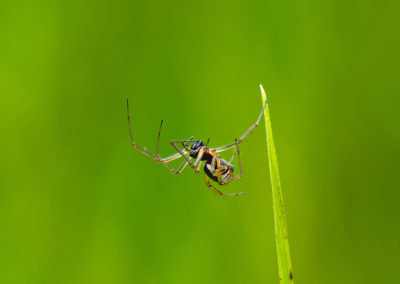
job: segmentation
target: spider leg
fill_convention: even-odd
[[[217,176],[218,182],[221,186],[222,184],[222,171],[223,171],[227,168],[222,166],[221,165],[221,158],[217,156],[214,155],[211,163],[211,167],[210,172],[214,174],[215,173],[217,173]]]
[[[215,169],[217,161],[217,157],[215,156],[214,155],[211,163],[211,172],[214,173],[215,171]],[[218,162],[220,162],[219,159]]]
[[[212,149],[214,150],[218,153],[223,151],[228,150],[235,147],[237,145],[241,144],[248,135],[257,127],[266,107],[267,103],[268,102],[266,102],[263,107],[262,111],[259,116],[257,120],[242,136],[239,140],[234,143],[224,146]]]
[[[163,163],[172,173],[177,175],[181,173],[187,165],[188,164],[187,161],[184,161],[180,167],[176,170],[170,165],[167,163]],[[161,131],[163,123],[163,120],[161,120],[161,122],[158,134],[157,140],[156,157],[161,159],[161,157],[159,155],[159,144]],[[193,139],[193,135],[188,141],[187,143]],[[185,145],[184,143],[181,144]]]
[[[227,170],[227,166],[223,166],[225,167],[221,167],[216,170],[218,180],[218,184],[220,185],[224,185],[224,183],[222,181],[222,172],[226,170]]]
[[[217,158],[215,155],[211,163],[211,167],[210,171],[213,173],[217,173],[217,176],[219,185],[225,185],[236,180],[240,179],[243,175],[242,170],[242,166],[240,156],[239,145],[236,145],[237,148],[235,152],[229,161],[229,163],[230,165],[237,153],[238,155],[239,163],[240,173],[238,176],[234,177],[227,182],[223,183],[222,180],[222,173],[229,167],[227,166],[220,166],[220,159],[222,158]],[[217,162],[217,169],[215,169],[216,164]]]
[[[195,169],[194,163],[190,160],[190,156],[189,158],[185,153],[190,149],[187,149],[187,147],[184,148],[186,149],[182,151],[177,145],[179,143],[188,142],[190,141],[184,140],[179,140],[175,141],[172,141],[170,142],[171,144],[175,149],[178,153],[179,154],[186,160],[193,169]]]
[[[237,193],[229,194],[225,194],[212,186],[209,181],[209,180],[208,176],[204,173],[206,185],[215,192],[219,195],[222,196],[235,196],[244,194],[246,193]]]
[[[214,174],[215,173],[217,174],[218,184],[220,185],[224,185],[224,183],[222,181],[222,172],[223,172],[228,169],[228,166],[224,165],[226,166],[221,165],[221,157],[217,156],[214,155],[212,160],[211,163],[211,167],[210,172]]]
[[[242,166],[240,156],[239,145],[237,145],[237,149],[230,160],[229,163],[231,163],[231,162],[235,156],[237,152],[238,156],[239,164],[240,171],[240,175],[239,173],[236,177],[234,177],[230,180],[223,185],[225,185],[230,183],[239,179],[243,176],[242,170]]]
[[[127,116],[128,120],[129,132],[130,140],[132,147],[138,150],[155,161],[159,163],[165,164],[166,163],[177,159],[182,157],[182,154],[178,153],[173,155],[166,158],[161,158],[158,154],[158,146],[157,147],[157,154],[156,156],[147,151],[135,143],[133,140],[129,111],[129,104],[127,99]],[[161,125],[160,127],[160,132],[161,130]],[[158,144],[158,142],[157,141],[157,146]]]
[[[182,142],[182,145],[187,152],[190,152],[191,151],[188,147],[190,141],[191,143],[194,137],[192,135],[187,143]]]
[[[157,140],[156,153],[156,157],[160,157],[159,154],[159,144],[161,131],[163,123],[163,120],[161,120],[161,121],[158,133]]]
[[[239,145],[237,145],[237,147],[235,148],[237,148],[233,155],[229,161],[229,164],[231,164],[233,160],[237,153],[239,153]],[[239,157],[239,162],[240,160],[240,155]],[[235,141],[237,142],[236,138]]]
[[[172,173],[177,175],[181,173],[187,165],[188,164],[187,161],[184,161],[180,167],[179,166],[178,170],[174,170],[174,168],[167,163],[162,164],[165,165]]]
[[[201,147],[197,156],[196,160],[194,164],[194,168],[197,175],[199,172],[199,170],[201,165],[201,161],[204,154],[207,150],[206,147],[202,147],[202,149]]]

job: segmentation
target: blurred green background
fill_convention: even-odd
[[[130,147],[126,117],[125,99],[130,98],[135,142],[154,153],[160,119],[165,120],[160,149],[163,156],[174,153],[169,141],[195,136],[203,141],[210,137],[212,147],[230,143],[254,123],[262,107],[258,84],[262,83],[268,94],[281,175],[295,283],[395,283],[398,278],[400,227],[399,160],[400,156],[399,31],[398,8],[394,1],[113,1],[31,1],[7,0],[0,3],[0,283],[278,283],[278,277],[264,120],[240,147],[245,178],[221,189],[227,192],[248,192],[244,196],[222,199],[205,186],[203,176],[187,168],[181,176],[174,176],[165,168]]]

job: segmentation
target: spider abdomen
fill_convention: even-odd
[[[204,171],[207,175],[210,178],[216,182],[220,182],[218,180],[218,170],[221,174],[221,180],[222,184],[229,182],[232,178],[234,170],[234,166],[225,161],[226,160],[221,159],[220,168],[216,169],[213,173],[211,167],[211,163],[205,163],[204,166]]]

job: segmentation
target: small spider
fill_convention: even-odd
[[[212,186],[209,181],[210,178],[221,186],[237,180],[242,177],[242,167],[240,157],[239,146],[251,131],[253,131],[258,125],[267,103],[264,104],[262,111],[257,120],[243,135],[239,140],[235,139],[235,143],[216,148],[208,148],[209,138],[205,145],[202,140],[194,140],[193,136],[186,140],[170,141],[171,144],[178,153],[166,158],[159,157],[159,142],[163,119],[159,129],[157,141],[156,153],[155,156],[139,146],[133,141],[129,111],[129,103],[127,99],[127,110],[130,140],[132,146],[157,162],[162,164],[168,168],[172,173],[177,175],[181,173],[188,164],[195,170],[196,174],[198,174],[202,163],[204,160],[204,174],[206,185],[211,189],[221,196],[235,196],[245,194],[245,192],[229,194],[225,194]],[[233,148],[236,147],[236,150],[231,158],[228,162],[220,157],[217,153],[225,151]],[[231,163],[237,153],[238,156],[240,172],[237,176],[233,177],[234,167]],[[183,157],[185,160],[182,165],[176,170],[167,163]],[[178,144],[182,145],[183,149],[179,148]],[[193,158],[194,162],[190,159]]]

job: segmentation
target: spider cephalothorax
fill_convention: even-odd
[[[204,144],[201,140],[195,140],[197,141],[193,141],[191,146],[190,149],[190,157],[195,158],[197,158],[197,156],[201,147],[205,145]]]
[[[193,136],[187,140],[171,141],[171,144],[178,153],[166,158],[161,158],[159,155],[159,141],[163,120],[161,123],[158,135],[156,155],[154,155],[137,145],[133,140],[129,114],[129,105],[127,100],[127,105],[129,129],[130,140],[132,146],[157,162],[164,165],[174,174],[180,174],[187,165],[194,169],[196,173],[198,173],[203,162],[204,162],[204,169],[206,185],[220,195],[225,196],[240,195],[245,193],[225,194],[212,186],[209,181],[209,178],[221,185],[225,185],[242,177],[242,169],[240,157],[239,146],[251,131],[255,129],[258,124],[266,106],[266,102],[255,124],[252,125],[240,139],[231,144],[216,148],[208,148],[208,141],[205,146],[202,140],[193,140]],[[236,148],[236,151],[228,162],[221,158],[218,153],[232,148]],[[237,176],[233,177],[234,168],[232,164],[231,164],[237,153],[238,156],[240,172]],[[168,163],[179,158],[185,158],[183,164],[176,170],[170,165]],[[177,145],[181,145],[182,149]]]

